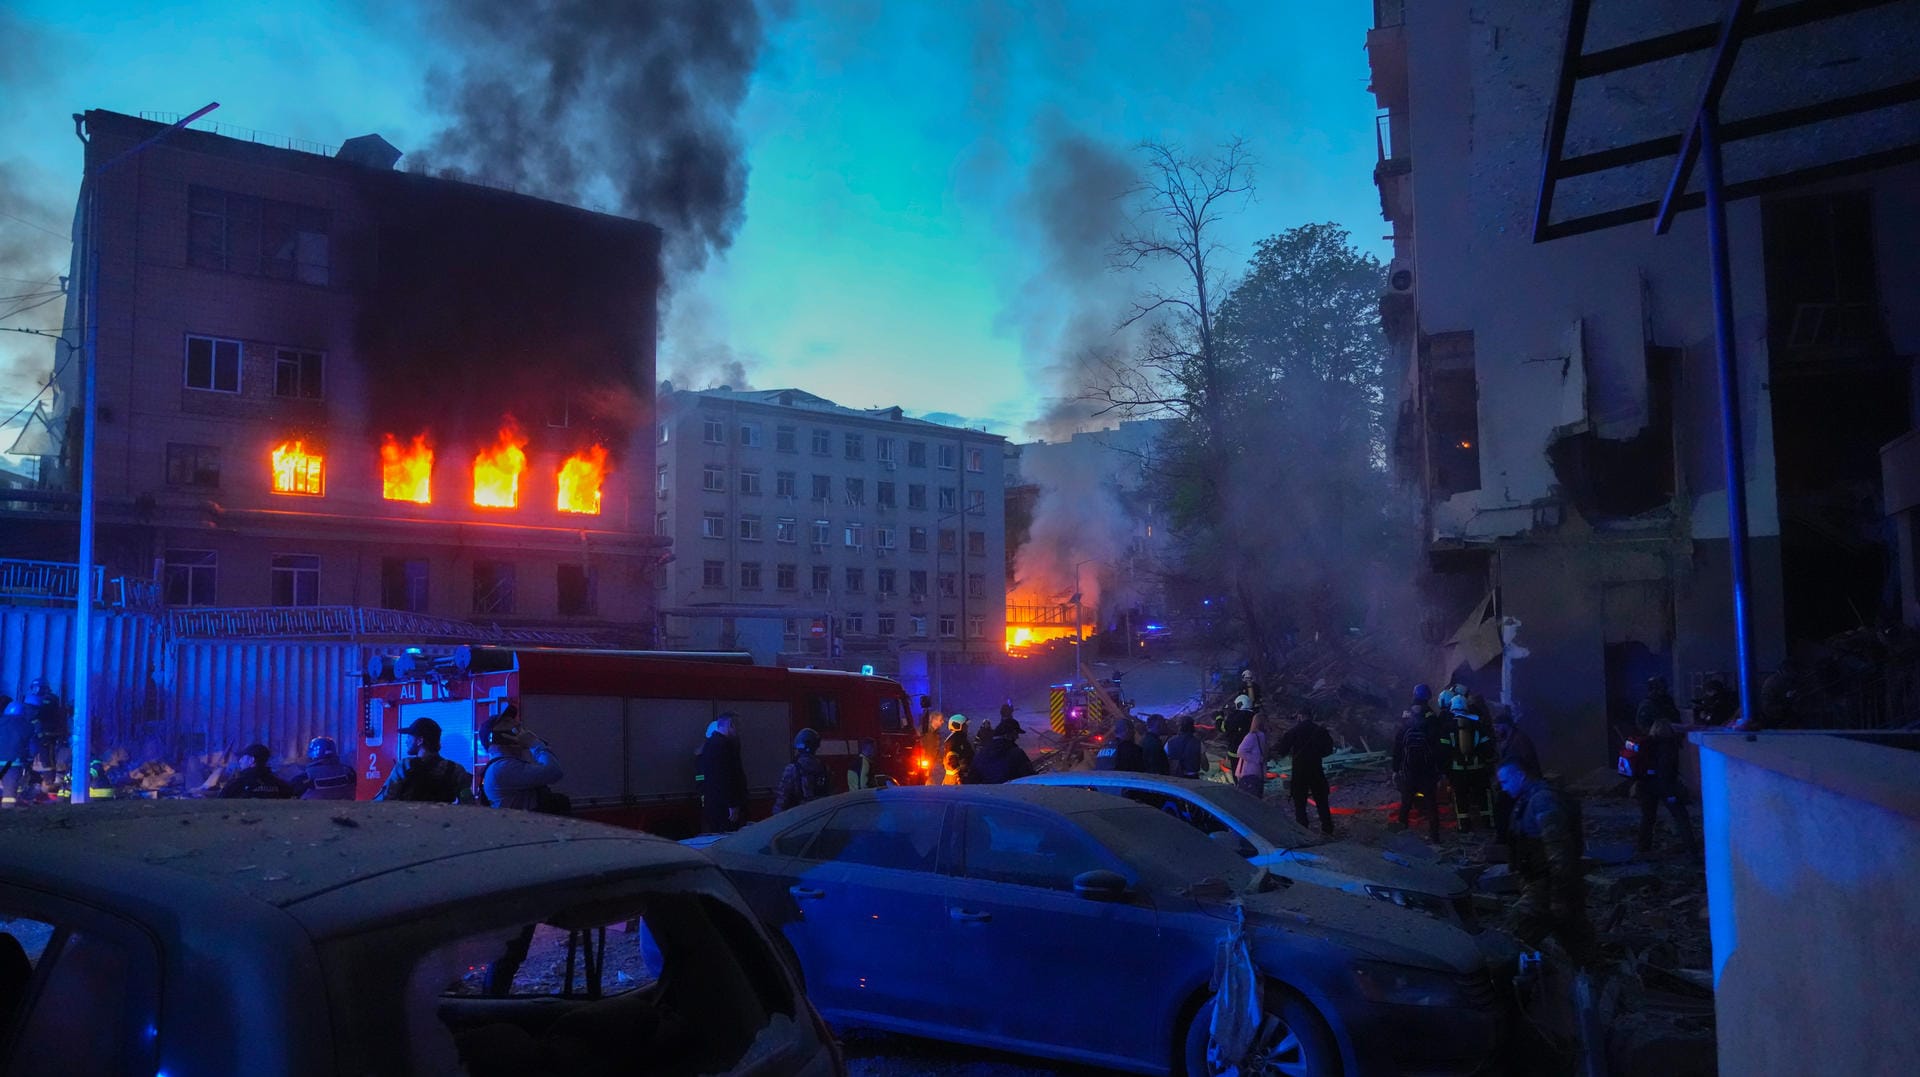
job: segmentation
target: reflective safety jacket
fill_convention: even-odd
[[[1490,769],[1497,760],[1497,752],[1493,737],[1487,733],[1478,719],[1471,719],[1465,722],[1456,721],[1442,736],[1441,742],[1445,749],[1450,768],[1455,771],[1480,771]]]

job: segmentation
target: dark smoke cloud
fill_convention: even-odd
[[[67,272],[72,204],[59,199],[56,180],[14,157],[0,156],[0,328],[58,330],[64,313],[64,300],[59,297],[59,276]],[[0,331],[0,402],[9,405],[0,410],[1,421],[44,385],[60,348],[53,340],[28,334]],[[8,43],[0,58],[0,100],[19,100],[25,90],[45,77],[55,43],[44,31],[5,10],[0,10],[0,39]],[[0,449],[11,444],[17,426],[0,432]]]
[[[462,175],[573,204],[604,203],[608,195],[620,212],[657,224],[666,232],[670,257],[679,267],[696,268],[729,246],[741,221],[748,173],[735,120],[762,44],[761,20],[751,0],[656,0],[650,3],[601,0],[431,0],[443,31],[464,60],[457,70],[437,70],[429,76],[430,88],[455,118],[417,157],[413,165]]]

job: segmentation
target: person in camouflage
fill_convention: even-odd
[[[1499,786],[1516,802],[1510,828],[1514,846],[1514,865],[1523,882],[1522,896],[1513,913],[1513,934],[1527,944],[1536,948],[1551,934],[1579,967],[1591,966],[1596,956],[1593,928],[1586,915],[1583,867],[1584,841],[1578,802],[1571,795],[1552,786],[1522,764],[1509,759],[1498,770]]]

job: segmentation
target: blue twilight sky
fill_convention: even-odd
[[[954,413],[1018,437],[1069,380],[1053,369],[1091,323],[1103,332],[1138,281],[1104,270],[1101,234],[1058,239],[1034,193],[1052,170],[1055,148],[1070,140],[1110,159],[1138,161],[1137,142],[1156,139],[1201,152],[1240,135],[1256,160],[1256,190],[1220,233],[1237,267],[1258,238],[1307,221],[1335,220],[1376,256],[1387,250],[1371,176],[1375,142],[1363,44],[1371,7],[1365,0],[1251,0],[1181,5],[1155,0],[780,0],[763,24],[764,40],[738,121],[750,174],[743,221],[731,247],[697,275],[675,281],[661,352],[661,375],[697,387],[747,379],[756,387],[796,385],[846,404]],[[448,59],[428,17],[409,0],[164,3],[0,0],[0,163],[17,194],[0,205],[1,296],[32,293],[18,247],[36,245],[50,272],[63,268],[65,245],[24,221],[65,233],[80,155],[69,114],[87,108],[187,112],[212,99],[223,103],[211,120],[329,144],[376,130],[402,149],[422,146],[444,123],[425,74]],[[20,376],[0,381],[0,420],[34,389]],[[0,327],[36,324],[31,313],[0,321]],[[0,333],[0,348],[13,347],[27,338]]]

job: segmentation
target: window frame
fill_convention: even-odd
[[[475,615],[514,615],[517,611],[517,566],[515,562],[498,559],[477,559],[472,564],[472,610]],[[482,571],[491,568],[493,585],[487,593],[492,596],[491,601],[482,601],[488,597],[482,595]]]
[[[319,597],[322,560],[321,555],[306,553],[272,553],[270,557],[271,605],[280,608],[312,608],[320,605]],[[302,581],[310,584],[312,601],[300,602]],[[281,601],[281,581],[283,576],[288,578],[287,601]],[[281,563],[294,559],[306,559],[302,564]]]
[[[166,605],[191,608],[217,605],[218,585],[218,562],[216,549],[168,548],[162,552],[162,598]],[[186,601],[175,603],[172,599],[175,578],[184,579]],[[201,601],[197,596],[200,582],[204,579],[208,594]],[[195,555],[200,560],[187,560],[180,555]]]
[[[199,392],[210,392],[236,396],[241,395],[244,387],[244,343],[237,339],[190,333],[184,335],[182,384],[184,389]],[[195,385],[193,379],[193,349],[196,342],[205,342],[208,348],[207,361],[207,385]],[[232,346],[232,388],[221,388],[220,363],[221,346]]]
[[[274,374],[273,390],[275,398],[320,401],[326,400],[325,353],[320,351],[276,346],[274,352]],[[282,391],[281,378],[290,367],[292,371],[292,392]],[[313,392],[308,392],[308,359],[313,369]]]
[[[163,478],[165,485],[172,487],[216,490],[220,488],[221,458],[221,446],[182,442],[168,442],[165,447]],[[200,481],[210,474],[212,481]],[[184,472],[188,477],[177,477]]]

